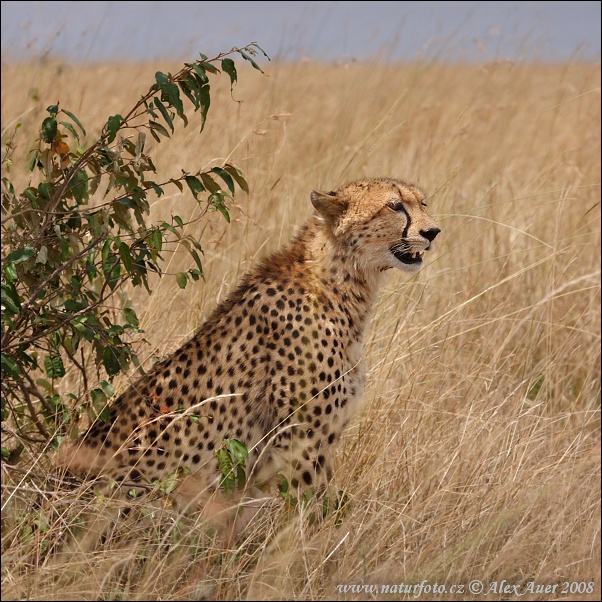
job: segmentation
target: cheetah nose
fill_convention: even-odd
[[[421,229],[420,234],[430,242],[432,242],[440,232],[440,228],[436,227],[434,227],[426,230],[422,230]]]

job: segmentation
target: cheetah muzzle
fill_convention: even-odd
[[[59,463],[68,470],[149,484],[177,472],[187,474],[178,491],[205,504],[218,486],[220,476],[214,453],[227,437],[240,440],[250,452],[247,468],[248,487],[270,488],[279,471],[294,489],[323,487],[331,477],[331,458],[335,444],[357,410],[365,386],[363,338],[384,272],[392,268],[415,272],[423,266],[423,253],[431,248],[440,230],[425,210],[424,195],[416,186],[390,177],[358,180],[331,192],[312,191],[311,198],[315,211],[288,246],[260,261],[218,307],[190,340],[133,384],[113,402],[108,421],[97,420],[79,440],[68,443],[59,450]]]

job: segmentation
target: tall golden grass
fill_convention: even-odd
[[[45,480],[46,456],[29,454],[25,465],[3,469],[2,599],[526,599],[600,599],[600,69],[598,64],[525,65],[509,63],[482,64],[267,64],[267,77],[243,69],[232,102],[227,82],[217,82],[206,128],[200,137],[198,119],[151,152],[162,175],[198,170],[229,158],[244,170],[252,191],[234,202],[230,226],[216,213],[190,226],[203,242],[206,280],[180,290],[169,275],[156,282],[150,300],[131,293],[147,339],[139,347],[141,358],[168,354],[184,342],[253,261],[286,241],[310,213],[309,190],[330,189],[362,176],[393,176],[413,181],[429,193],[429,209],[442,227],[436,250],[416,277],[392,272],[375,310],[367,341],[368,382],[363,410],[342,439],[333,487],[351,498],[347,509],[313,525],[302,507],[291,511],[276,503],[261,513],[234,547],[220,547],[203,526],[169,508],[138,508],[119,519],[92,552],[53,554],[48,551],[90,512],[99,513],[115,502],[57,490],[54,480]],[[2,120],[5,137],[16,122],[22,123],[11,177],[17,189],[29,183],[24,164],[48,105],[57,101],[76,114],[94,137],[108,116],[126,110],[149,87],[156,69],[176,71],[177,64],[2,64]],[[153,215],[193,218],[200,211],[191,196],[174,190],[153,204]],[[381,585],[446,584],[448,593],[385,593]],[[171,274],[186,264],[188,255],[177,250],[167,258]],[[375,585],[373,592],[357,592],[343,585]],[[469,582],[482,581],[483,593],[470,593]],[[500,594],[502,580],[521,589]],[[529,582],[550,588],[530,593]]]

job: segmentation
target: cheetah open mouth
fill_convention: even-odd
[[[422,257],[423,253],[418,251],[413,253],[403,253],[400,251],[394,249],[396,248],[390,248],[391,252],[397,259],[403,263],[412,265],[421,264],[423,260]]]

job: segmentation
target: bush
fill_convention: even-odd
[[[261,71],[254,58],[261,49],[254,43],[210,58],[203,56],[175,74],[156,72],[155,82],[128,113],[109,116],[97,140],[83,149],[86,130],[78,118],[58,103],[47,108],[48,115],[42,122],[37,146],[31,155],[29,170],[38,174],[39,183],[17,193],[8,177],[2,177],[2,242],[1,399],[3,434],[10,433],[10,451],[3,441],[2,456],[14,460],[28,443],[55,446],[85,411],[102,418],[113,391],[111,383],[114,376],[138,364],[129,335],[140,332],[135,310],[122,303],[116,313],[115,295],[126,283],[149,290],[149,274],[162,274],[162,249],[172,240],[184,245],[192,259],[192,267],[175,275],[180,288],[203,276],[200,242],[184,232],[185,219],[173,214],[169,222],[149,223],[149,199],[163,196],[165,187],[174,186],[183,192],[185,185],[205,209],[219,211],[229,222],[228,203],[238,188],[248,192],[246,180],[237,166],[227,163],[203,172],[185,173],[160,182],[151,179],[156,172],[152,158],[145,151],[148,133],[160,144],[174,132],[178,119],[188,125],[185,107],[189,104],[201,115],[202,131],[210,106],[210,77],[226,73],[233,88],[237,81],[236,65],[231,56],[239,55]],[[58,386],[70,366],[80,372],[86,387],[78,396],[71,392],[60,394]],[[18,124],[11,138],[3,142],[2,176],[10,174]],[[88,391],[87,367],[92,361],[99,377],[99,386]]]

